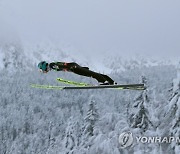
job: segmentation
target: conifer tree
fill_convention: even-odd
[[[150,125],[153,126],[151,121],[149,119],[148,109],[146,107],[147,105],[146,104],[150,102],[150,100],[148,96],[147,80],[146,77],[143,76],[142,79],[142,83],[145,84],[146,88],[147,89],[140,93],[140,95],[134,100],[133,109],[133,113],[130,115],[130,119],[131,127],[135,128],[139,128],[143,130],[144,132],[148,129]]]
[[[177,77],[178,78],[174,79],[173,84],[173,94],[171,98],[170,97],[169,110],[170,114],[168,115],[170,115],[172,120],[170,124],[170,134],[169,134],[170,136],[179,137],[180,135],[180,62],[178,68],[177,73]],[[179,152],[180,150],[180,148],[178,143],[174,142],[173,143],[172,141],[171,146],[175,151],[176,154],[178,150]]]
[[[86,123],[85,130],[85,134],[92,136],[93,136],[94,129],[97,119],[98,121],[99,114],[98,116],[98,111],[96,107],[95,102],[94,100],[91,100],[89,104],[89,108],[87,114],[87,116],[85,118]]]

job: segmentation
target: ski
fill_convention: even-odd
[[[72,85],[81,86],[90,86],[90,84],[78,82],[67,80],[60,78],[55,79],[59,82]]]
[[[61,78],[57,78],[57,82],[58,81],[62,83],[73,85],[80,86],[93,86],[93,85],[85,83],[77,82],[69,80],[66,80]],[[140,90],[144,90],[144,85],[139,87],[135,87],[129,86],[131,87],[126,87],[126,89],[134,89],[138,90],[136,89]],[[118,89],[123,89],[121,88],[115,88]]]
[[[45,85],[31,84],[31,87],[35,88],[50,89],[57,89],[61,90],[65,89],[69,90],[72,89],[70,90],[75,89],[122,89],[137,90],[145,90],[144,84],[135,84],[119,85],[96,85],[92,86],[94,85],[82,86],[57,86]]]

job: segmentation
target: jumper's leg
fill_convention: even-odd
[[[81,75],[94,78],[95,79],[99,82],[103,83],[107,81],[108,81],[109,84],[114,84],[114,82],[111,78],[106,75],[94,72],[88,69],[78,66],[77,66],[75,67],[71,70],[71,71],[79,75]]]

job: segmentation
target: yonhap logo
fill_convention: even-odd
[[[133,142],[133,134],[130,132],[122,132],[124,133],[120,134],[119,139],[119,143],[121,148],[125,148],[131,146]]]
[[[164,137],[158,136],[137,136],[133,137],[133,134],[130,132],[122,132],[124,133],[120,134],[119,139],[120,148],[126,148],[132,145],[134,143],[132,142],[144,144],[156,143],[160,144],[158,143],[164,143],[169,144],[173,142],[178,143],[176,144],[180,144],[180,137],[178,136],[179,137],[171,136],[162,136]]]

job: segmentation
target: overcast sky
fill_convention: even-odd
[[[180,0],[0,0],[0,29],[3,25],[4,30],[11,31],[10,33],[18,35],[21,40],[29,42],[36,42],[37,44],[45,39],[49,39],[53,42],[59,43],[64,42],[71,45],[80,52],[95,56],[97,54],[98,57],[103,54],[114,54],[118,53],[121,55],[130,56],[137,54],[150,56],[154,57],[158,56],[164,58],[180,58]]]

